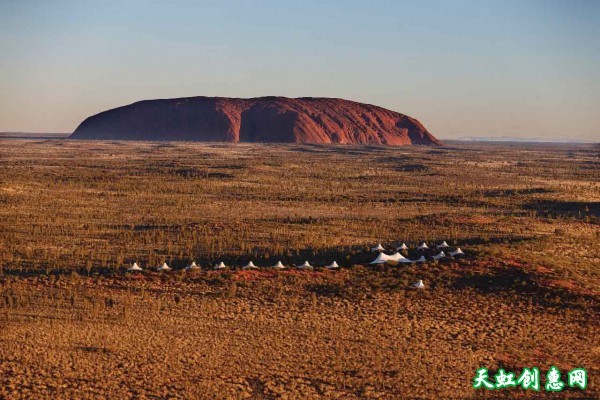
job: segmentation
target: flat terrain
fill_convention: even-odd
[[[598,398],[600,366],[600,254],[600,164],[597,145],[454,143],[440,148],[401,147],[215,144],[156,142],[84,142],[64,140],[28,140],[0,139],[0,398],[293,398]],[[564,374],[576,367],[586,368],[590,378],[587,390],[568,389],[556,394],[512,388],[490,392],[471,388],[477,368],[505,369],[519,374],[522,368],[538,366],[544,375],[553,364]],[[368,266],[374,257],[368,246],[418,243],[423,240],[431,244],[447,240],[453,250],[460,245],[466,256],[421,264]],[[251,260],[263,267],[280,261],[291,267],[288,271],[210,271],[218,261],[238,267]],[[128,275],[124,269],[136,260],[146,271]],[[315,271],[299,271],[292,267],[307,260],[317,267]],[[175,269],[166,273],[151,272],[164,261]],[[193,259],[203,268],[199,271],[181,271]],[[335,259],[343,267],[337,272],[322,269]],[[423,291],[409,288],[419,278],[426,283]],[[412,247],[405,256],[416,259],[418,253]]]

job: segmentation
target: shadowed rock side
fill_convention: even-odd
[[[418,121],[402,114],[376,106],[340,99],[326,98],[301,98],[265,97],[248,99],[208,97],[194,97],[175,99],[148,100],[106,111],[90,117],[83,121],[70,137],[74,139],[129,140],[176,140],[199,141],[266,142],[328,143],[352,144],[361,143],[396,145],[438,145],[442,144]]]

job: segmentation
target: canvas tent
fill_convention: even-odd
[[[446,243],[448,242],[444,241],[442,243],[436,246],[438,249],[441,248],[446,248],[451,247]]]
[[[429,249],[429,248],[425,242],[422,242],[417,248],[418,250],[422,250]]]
[[[412,287],[419,289],[422,289],[426,286],[424,285],[422,280],[418,280],[418,281],[412,284]]]
[[[277,269],[283,269],[286,267],[280,262],[282,261],[278,261],[272,268]]]
[[[400,246],[396,247],[396,250],[407,250],[408,248],[408,246],[404,243],[403,242]]]
[[[166,264],[166,262],[165,261],[161,266],[157,268],[157,271],[168,271],[172,269]]]
[[[334,261],[329,265],[325,267],[328,269],[335,269],[339,268],[338,262]]]
[[[221,262],[215,266],[214,269],[217,270],[229,268],[222,262]]]
[[[312,270],[313,268],[308,261],[305,261],[303,265],[298,266],[298,269],[308,270]]]
[[[455,251],[449,252],[449,255],[452,256],[464,255],[464,253],[460,248],[460,247]]]
[[[438,260],[447,256],[446,255],[443,251],[439,251],[441,252],[436,255],[435,255],[431,257],[435,260]]]
[[[258,268],[251,260],[249,263],[242,267],[242,269],[246,270],[249,269],[258,269]]]
[[[406,259],[403,255],[398,252],[397,252],[390,256],[389,255],[389,260],[396,261],[398,262],[403,259]]]
[[[426,256],[421,256],[420,258],[414,261],[414,262],[418,263],[422,263],[427,261],[425,257]]]
[[[199,269],[199,267],[194,261],[184,269],[187,270],[185,271]]]
[[[390,256],[382,252],[380,252],[376,259],[371,262],[370,264],[382,264],[390,260]]]
[[[142,271],[142,268],[136,263],[138,262],[134,262],[131,267],[128,268],[127,271]]]
[[[371,248],[371,251],[374,252],[378,251],[381,252],[385,250],[383,246],[379,243],[376,247]]]

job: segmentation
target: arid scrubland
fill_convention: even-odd
[[[440,148],[402,147],[212,144],[1,139],[0,156],[0,398],[262,398],[266,399],[351,398],[596,398],[600,395],[599,256],[600,170],[597,145],[485,144],[452,143]],[[514,388],[489,392],[471,388],[478,367],[518,371],[537,366],[545,373],[552,364],[564,373],[575,367],[587,368],[590,378],[587,390],[568,389],[556,394]],[[386,245],[423,241],[431,243],[445,241],[466,251],[466,257],[424,264],[367,266],[374,256],[367,248],[380,242]],[[319,267],[336,260],[343,267],[338,271],[209,271],[219,261],[239,267],[249,261],[267,267],[280,260],[289,267],[307,261]],[[146,270],[140,274],[127,274],[124,269],[135,260]],[[167,273],[151,272],[164,260],[175,270]],[[204,268],[200,271],[181,271],[193,259]],[[411,290],[410,283],[422,278],[425,290]]]

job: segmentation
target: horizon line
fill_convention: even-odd
[[[458,138],[444,137],[435,136],[441,141],[466,142],[501,143],[535,143],[566,144],[600,144],[600,140],[598,141],[579,139],[556,139],[507,137],[506,138],[499,136],[482,136],[471,138],[462,137]],[[56,139],[67,139],[74,132],[40,132],[18,131],[0,131],[0,139],[29,139],[42,138],[45,136],[56,136]],[[207,142],[209,141],[198,141],[198,143]],[[115,140],[106,140],[109,141],[120,141],[117,139]]]

